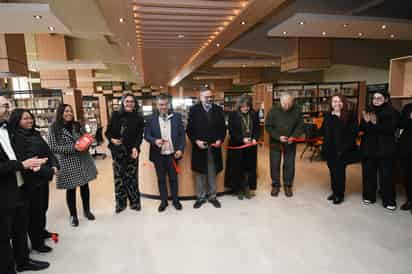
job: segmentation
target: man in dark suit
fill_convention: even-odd
[[[168,205],[168,195],[166,181],[166,176],[169,177],[170,188],[173,201],[173,205],[177,210],[181,210],[182,206],[178,197],[178,181],[176,167],[176,161],[182,157],[185,145],[185,132],[181,115],[170,111],[169,110],[170,101],[168,95],[161,95],[157,97],[157,112],[155,113],[148,119],[144,135],[145,140],[151,144],[149,158],[154,163],[158,180],[159,191],[161,200],[161,203],[158,209],[162,213]]]
[[[9,274],[16,273],[16,264],[17,266],[17,271],[36,270],[41,270],[46,268],[50,265],[45,262],[36,261],[29,258],[29,251],[27,243],[28,209],[22,188],[24,184],[22,173],[28,170],[36,172],[40,170],[41,165],[44,164],[46,159],[32,158],[26,160],[22,162],[18,160],[14,151],[7,128],[7,122],[9,115],[10,104],[5,97],[0,96],[0,273]],[[12,239],[12,246],[9,244]]]
[[[222,108],[213,103],[213,92],[208,88],[203,88],[200,92],[200,103],[195,105],[190,109],[187,128],[187,133],[192,143],[192,170],[197,173],[196,183],[197,193],[197,200],[194,205],[194,208],[199,208],[205,203],[207,198],[216,208],[222,207],[216,196],[216,177],[219,172],[223,170],[223,165],[221,147],[226,135],[226,129],[224,113]]]

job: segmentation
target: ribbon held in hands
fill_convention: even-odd
[[[237,146],[223,146],[225,149],[232,150],[237,150],[244,149],[249,147],[258,146],[256,145],[261,145],[264,143],[262,142],[254,142],[256,143],[243,144],[245,145]],[[211,144],[211,146],[217,148],[222,146],[222,145]]]

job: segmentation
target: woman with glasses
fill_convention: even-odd
[[[115,212],[119,213],[126,209],[128,200],[131,210],[141,211],[140,195],[137,178],[138,168],[138,158],[143,137],[144,123],[143,117],[138,110],[138,104],[133,94],[125,94],[122,98],[119,112],[113,112],[105,134],[109,142],[109,147],[111,151],[113,160],[113,168],[115,184],[115,202],[116,200]]]
[[[395,183],[393,180],[393,163],[396,150],[396,142],[395,131],[397,130],[399,119],[399,113],[393,107],[390,102],[390,95],[386,92],[380,91],[373,94],[371,106],[364,113],[360,125],[360,129],[363,133],[361,145],[361,149],[364,159],[364,165],[366,178],[363,181],[363,201],[365,205],[376,203],[376,195],[378,188],[382,200],[383,206],[387,209],[392,211],[396,210],[396,202]]]

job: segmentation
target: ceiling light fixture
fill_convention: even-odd
[[[219,47],[220,47],[220,43],[217,43],[216,46]]]
[[[177,38],[178,37],[180,39],[184,38],[185,37],[184,34],[178,34]]]
[[[390,38],[394,39],[392,38],[395,38],[395,36],[396,35],[392,34],[391,33]]]
[[[358,34],[359,37],[362,37],[363,35],[362,31],[361,33],[360,31]]]
[[[52,26],[50,26],[47,28],[51,31],[54,31],[56,29]]]
[[[241,21],[241,24],[244,25],[247,23],[245,21]]]
[[[346,28],[350,25],[347,24],[343,24],[343,27]]]
[[[326,32],[322,32],[322,35],[325,36],[328,34]]]
[[[122,23],[126,22],[125,21],[125,20],[122,16],[120,19],[119,17],[119,22]]]
[[[33,16],[33,17],[38,20],[42,19],[42,16],[40,15],[37,15]]]
[[[299,24],[300,26],[301,24],[301,26],[305,24],[305,22],[304,21],[300,21]]]
[[[381,27],[382,29],[386,29],[388,27],[386,25],[382,25]]]
[[[282,32],[283,35],[287,35],[287,32],[285,31]]]

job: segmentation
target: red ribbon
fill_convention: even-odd
[[[173,159],[172,162],[174,168],[177,174],[181,173],[180,172],[180,168],[179,168],[175,159]]]
[[[59,237],[57,233],[52,233],[51,238],[52,239],[54,243],[58,243],[59,239]]]
[[[237,150],[246,148],[256,146],[260,144],[261,145],[264,143],[262,142],[257,142],[255,143],[246,144],[239,146],[224,146],[225,149],[232,150]],[[211,144],[211,146],[217,148],[223,146],[221,145]]]

